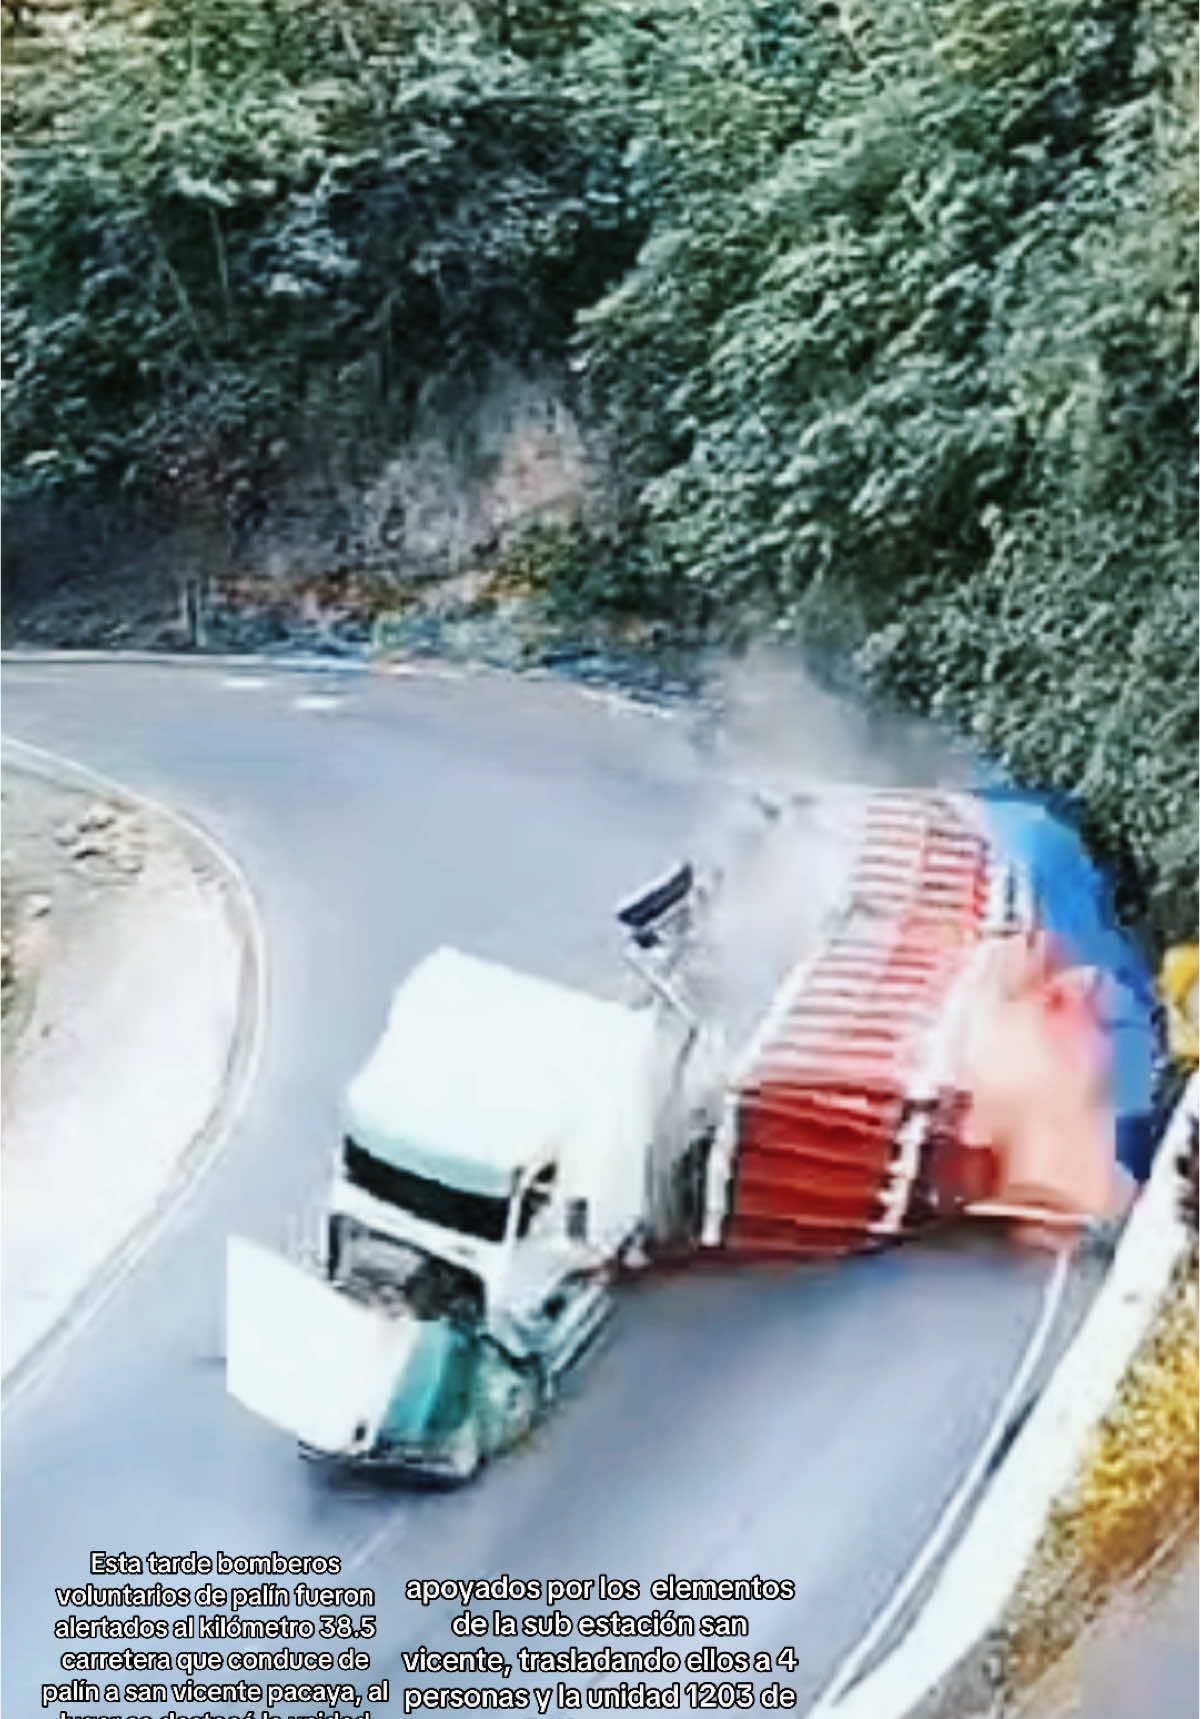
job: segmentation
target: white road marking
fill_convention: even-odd
[[[292,708],[301,711],[329,711],[339,708],[344,702],[343,696],[328,694],[310,694],[299,696],[292,701]]]
[[[228,676],[222,679],[221,684],[224,689],[234,691],[256,691],[264,689],[268,684],[266,678],[250,676]]]
[[[839,1664],[828,1684],[808,1711],[806,1719],[826,1719],[856,1681],[863,1668],[946,1545],[972,1497],[980,1485],[1044,1353],[1065,1289],[1070,1256],[1065,1250],[1059,1253],[1044,1293],[1040,1316],[1017,1370],[968,1471],[943,1510],[930,1535],[883,1608]]]
[[[342,1574],[346,1574],[361,1567],[407,1522],[407,1508],[402,1506],[395,1509],[380,1528],[375,1531],[343,1564]]]
[[[1174,1264],[1189,1244],[1178,1202],[1179,1178],[1174,1164],[1200,1100],[1200,1078],[1194,1075],[1159,1144],[1150,1180],[1133,1209],[1113,1261],[1082,1326],[1033,1409],[1029,1421],[938,1578],[937,1587],[901,1643],[839,1702],[837,1713],[848,1719],[902,1719],[977,1645],[1000,1616],[1028,1562],[1052,1504],[1068,1483],[1091,1431],[1101,1419],[1153,1317]]]

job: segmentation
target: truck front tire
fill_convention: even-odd
[[[449,1458],[448,1477],[453,1485],[464,1485],[474,1478],[482,1464],[483,1455],[476,1416],[470,1414],[454,1437],[449,1448]]]

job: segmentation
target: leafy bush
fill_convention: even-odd
[[[1197,830],[1196,661],[1200,646],[1193,575],[1181,578],[1179,537],[1163,537],[1150,507],[1131,505],[1127,512],[1059,518],[1031,512],[1012,521],[988,520],[997,536],[984,568],[948,589],[936,588],[905,605],[898,619],[872,634],[859,656],[868,683],[957,726],[1021,781],[1066,792],[1083,807],[1093,847],[1108,861],[1122,887],[1126,910],[1157,940],[1185,934],[1196,922]]]
[[[488,40],[468,11],[456,19],[398,4],[349,9],[277,0],[195,0],[191,7],[75,20],[64,46],[17,55],[5,99],[10,142],[5,201],[4,347],[8,497],[89,485],[161,494],[178,474],[177,442],[209,450],[194,488],[223,479],[234,453],[260,452],[276,435],[359,438],[377,422],[400,435],[430,378],[469,377],[497,350],[513,361],[563,346],[576,304],[592,299],[628,255],[616,130],[566,83]]]
[[[1136,885],[1137,913],[1158,931],[1194,932],[1196,908],[1196,39],[1194,18],[1158,0],[941,0],[780,9],[731,0],[705,9],[691,58],[659,29],[654,57],[631,63],[628,95],[648,139],[679,174],[631,271],[580,319],[578,364],[596,415],[607,417],[627,482],[628,554],[613,593],[686,624],[789,618],[803,633],[866,640],[857,661],[871,688],[959,723],[1028,782],[1068,788],[1082,804],[1094,838]],[[660,27],[677,6],[624,7]],[[727,91],[710,148],[714,81]],[[780,116],[776,125],[738,127],[747,112]]]

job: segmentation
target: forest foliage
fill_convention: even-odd
[[[454,7],[407,0],[192,0],[173,6],[93,3],[14,35],[5,86],[3,332],[5,505],[90,491],[146,501],[267,482],[280,445],[313,447],[381,423],[401,436],[431,383],[471,386],[491,356],[568,365],[579,418],[604,451],[615,506],[547,556],[555,600],[580,612],[648,615],[685,642],[789,632],[853,670],[865,688],[958,725],[1020,780],[1071,793],[1098,848],[1140,895],[1139,913],[1154,936],[1195,935],[1197,851],[1197,49],[1195,8],[1170,0],[486,0]]]

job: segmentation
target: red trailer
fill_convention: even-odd
[[[1078,991],[1064,991],[1053,953],[1028,925],[1022,935],[1013,914],[1012,887],[961,802],[936,793],[887,793],[868,797],[850,888],[850,910],[820,951],[791,972],[730,1083],[729,1101],[710,1164],[705,1241],[723,1252],[756,1256],[831,1256],[868,1249],[963,1209],[1017,1219],[1030,1216],[1063,1232],[1116,1206],[1102,1082],[1102,1033],[1085,1008],[1074,1007],[1072,1043],[1061,1042],[1064,997],[1078,1003]],[[1029,1108],[1045,1102],[1027,1089],[1033,1068],[1018,1066],[1030,1031],[1066,1071],[1071,1116],[1053,1118],[1060,1146],[1048,1146],[1045,1128],[1030,1145]],[[1021,965],[1020,983],[996,990],[997,951],[1011,961],[1014,945]],[[965,1048],[979,1039],[981,1017],[993,1035],[997,1060]],[[992,1087],[1007,1099],[1002,1118]]]

